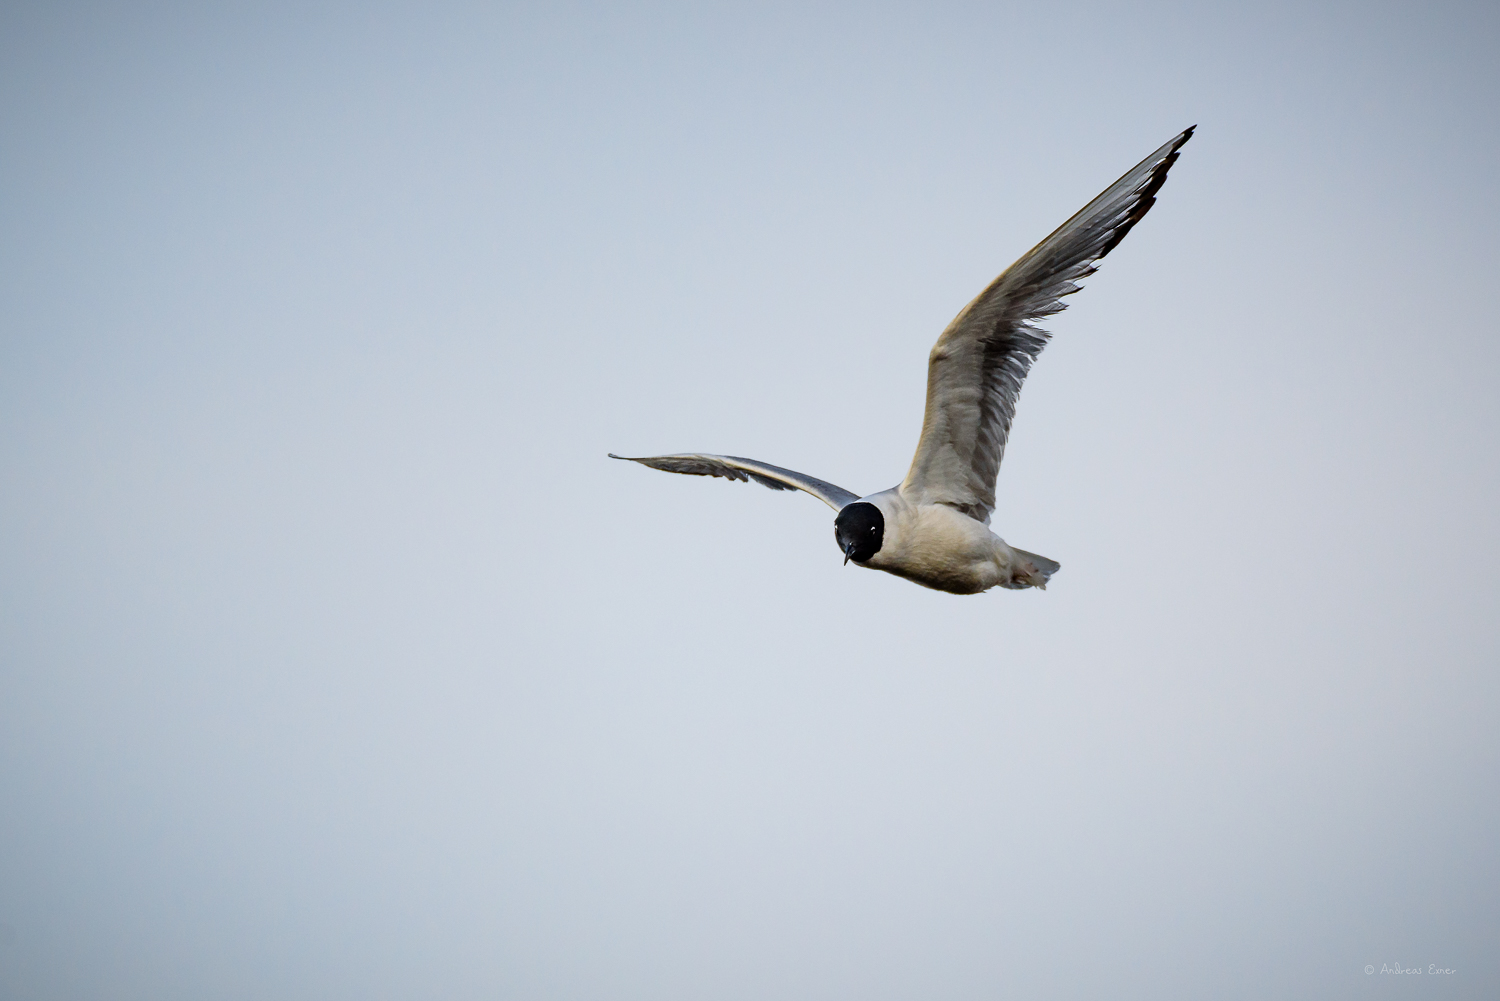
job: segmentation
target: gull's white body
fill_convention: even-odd
[[[943,503],[913,503],[898,486],[860,499],[879,508],[886,520],[883,546],[874,556],[858,565],[885,571],[934,589],[961,594],[980,593],[996,586],[1017,589],[1033,586],[1045,588],[1047,578],[1058,568],[1053,561],[1014,549],[982,523]]]
[[[988,528],[995,501],[995,486],[1021,385],[1050,335],[1030,322],[1065,309],[1061,298],[1071,294],[1149,209],[1193,128],[1189,128],[1138,164],[1005,271],[960,312],[936,342],[929,356],[926,410],[918,448],[905,479],[896,487],[863,497],[808,475],[742,457],[694,453],[630,459],[663,471],[755,481],[776,490],[797,489],[814,495],[838,512],[835,535],[849,560],[943,591],[970,595],[998,586],[1013,589],[1043,587],[1060,566],[1048,558],[1013,548]],[[871,547],[862,549],[854,533]]]

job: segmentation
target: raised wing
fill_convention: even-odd
[[[901,491],[920,503],[946,503],[987,524],[993,509],[995,485],[1022,383],[1051,335],[1028,322],[1064,310],[1061,298],[1079,290],[1078,281],[1094,273],[1095,263],[1107,255],[1151,208],[1180,149],[1193,134],[1192,126],[1138,164],[1009,268],[959,313],[931,349],[924,425],[916,454]]]
[[[837,511],[859,499],[858,495],[816,478],[780,467],[754,460],[731,456],[693,453],[646,457],[622,457],[611,453],[608,457],[636,462],[659,470],[690,475],[704,475],[740,481],[753,480],[773,490],[797,489],[809,493]]]

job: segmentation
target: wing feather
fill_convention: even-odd
[[[802,490],[821,500],[836,511],[858,499],[858,495],[825,481],[774,465],[740,457],[697,453],[690,453],[648,457],[623,457],[611,453],[609,457],[638,463],[660,470],[689,475],[703,475],[745,482],[752,480],[774,490]]]
[[[1095,267],[1151,208],[1181,147],[1190,139],[1196,126],[1190,127],[1142,161],[1011,266],[961,311],[939,338],[930,355],[926,410],[919,446],[901,491],[922,503],[946,503],[987,524],[993,509],[995,485],[1022,383],[1051,334],[1029,322],[1064,310],[1062,298],[1080,290],[1078,282],[1094,273]]]

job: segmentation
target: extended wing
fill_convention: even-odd
[[[1022,382],[1051,335],[1028,322],[1064,310],[1061,298],[1080,290],[1076,282],[1094,273],[1096,263],[1109,253],[1150,209],[1180,149],[1193,134],[1194,125],[1142,161],[1011,266],[960,312],[939,338],[930,355],[925,417],[919,446],[901,491],[921,503],[946,503],[987,524],[994,505],[995,485]]]
[[[810,476],[759,461],[732,456],[690,453],[648,457],[622,457],[611,453],[610,457],[639,463],[659,470],[690,475],[704,475],[742,481],[753,480],[773,490],[797,489],[809,493],[837,511],[860,497],[832,484]]]

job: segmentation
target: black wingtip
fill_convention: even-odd
[[[1158,161],[1137,193],[1136,205],[1101,250],[1098,256],[1101,260],[1120,243],[1133,226],[1143,218],[1155,203],[1155,196],[1164,184],[1168,173],[1179,157],[1179,150],[1191,137],[1198,125],[1194,124],[1179,135],[1165,155]]]

